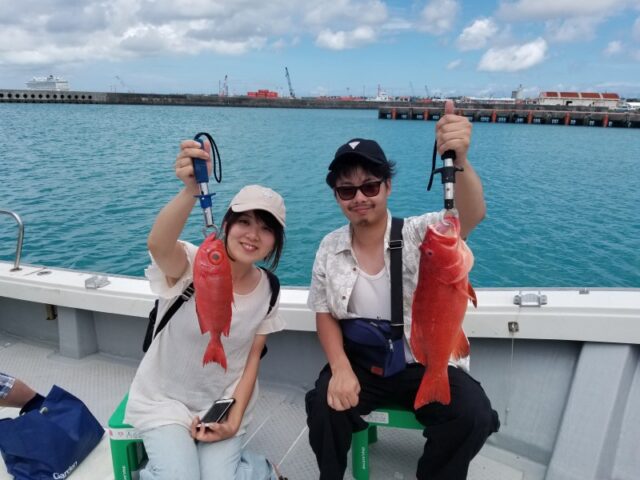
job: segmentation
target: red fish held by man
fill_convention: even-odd
[[[429,226],[420,248],[421,253],[418,282],[414,295],[412,309],[411,348],[418,361],[426,367],[425,373],[413,404],[416,409],[434,401],[448,406],[451,399],[448,371],[448,363],[451,357],[458,359],[469,355],[469,343],[462,329],[462,325],[469,299],[477,306],[476,296],[467,276],[473,265],[473,255],[460,235],[460,223],[457,216],[449,216],[443,221]]]
[[[219,363],[226,371],[227,365],[226,357],[221,340],[221,335],[228,336],[231,324],[233,292],[230,261],[227,256],[225,246],[222,240],[218,239],[214,233],[205,239],[199,248],[196,255],[193,268],[193,278],[195,294],[196,310],[200,327],[202,334],[209,332],[211,337],[203,358],[203,365],[213,362]]]

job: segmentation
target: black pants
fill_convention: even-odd
[[[466,478],[469,464],[491,434],[498,431],[499,423],[498,414],[492,408],[489,400],[479,383],[461,369],[450,366],[448,370],[452,401],[446,406],[439,403],[428,404],[416,411],[416,419],[425,426],[423,434],[427,439],[422,457],[418,461],[417,480],[461,480]],[[332,371],[327,364],[321,372],[314,388],[305,395],[310,444],[317,458],[321,480],[337,480],[343,478],[347,464],[347,455],[351,445],[351,437],[353,432],[362,430],[368,426],[361,416],[386,405],[395,404],[412,409],[417,390],[424,372],[424,367],[419,364],[409,364],[405,370],[391,377],[385,378],[374,375],[358,366],[352,365],[361,387],[358,406],[339,413],[327,405],[327,390]]]

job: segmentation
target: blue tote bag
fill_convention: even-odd
[[[0,449],[8,471],[17,480],[64,479],[74,471],[77,467],[99,443],[105,431],[82,401],[60,387],[54,385],[39,410],[32,410],[16,418],[0,420]]]

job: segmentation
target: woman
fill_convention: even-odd
[[[211,335],[201,333],[193,297],[183,304],[153,341],[138,369],[130,390],[125,420],[140,430],[149,461],[139,477],[143,480],[278,479],[275,467],[260,455],[243,450],[244,436],[257,396],[257,373],[266,335],[284,329],[284,322],[278,315],[277,303],[269,312],[270,288],[266,274],[255,263],[267,260],[270,270],[276,269],[284,244],[285,208],[282,197],[270,189],[255,184],[242,188],[231,202],[222,224],[221,234],[230,261],[233,290],[233,304],[230,334],[222,339],[227,361],[226,371],[217,363],[203,364],[203,356]],[[196,141],[182,141],[175,165],[176,175],[184,184],[184,188],[160,212],[147,240],[153,264],[145,271],[152,289],[160,298],[157,318],[161,318],[163,313],[192,281],[194,259],[198,247],[178,239],[192,209],[199,190],[193,174],[192,158],[204,159],[211,172],[210,145],[204,151]],[[226,420],[219,423],[201,424],[200,419],[216,399],[235,398]],[[216,292],[195,293],[212,295]]]

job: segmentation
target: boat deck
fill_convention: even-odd
[[[45,395],[54,383],[68,390],[83,400],[102,424],[106,426],[109,417],[127,389],[135,373],[137,362],[113,358],[100,354],[90,355],[79,360],[63,357],[49,346],[30,342],[0,333],[0,364],[2,370],[21,379]],[[304,407],[304,385],[284,385],[262,380],[259,401],[253,423],[247,435],[248,447],[265,455],[280,466],[281,471],[291,480],[306,480],[319,477],[315,459],[308,443]],[[415,466],[422,449],[423,441],[420,430],[379,429],[379,441],[371,446],[371,479],[415,479]],[[508,452],[487,444],[471,464],[469,480],[535,480],[544,478],[545,467]],[[113,479],[108,438],[106,434],[102,442],[86,461],[69,477],[73,480],[102,480]],[[0,409],[0,417],[14,416],[18,409]],[[2,469],[0,480],[10,479],[9,475]],[[344,478],[352,478],[349,473]]]

